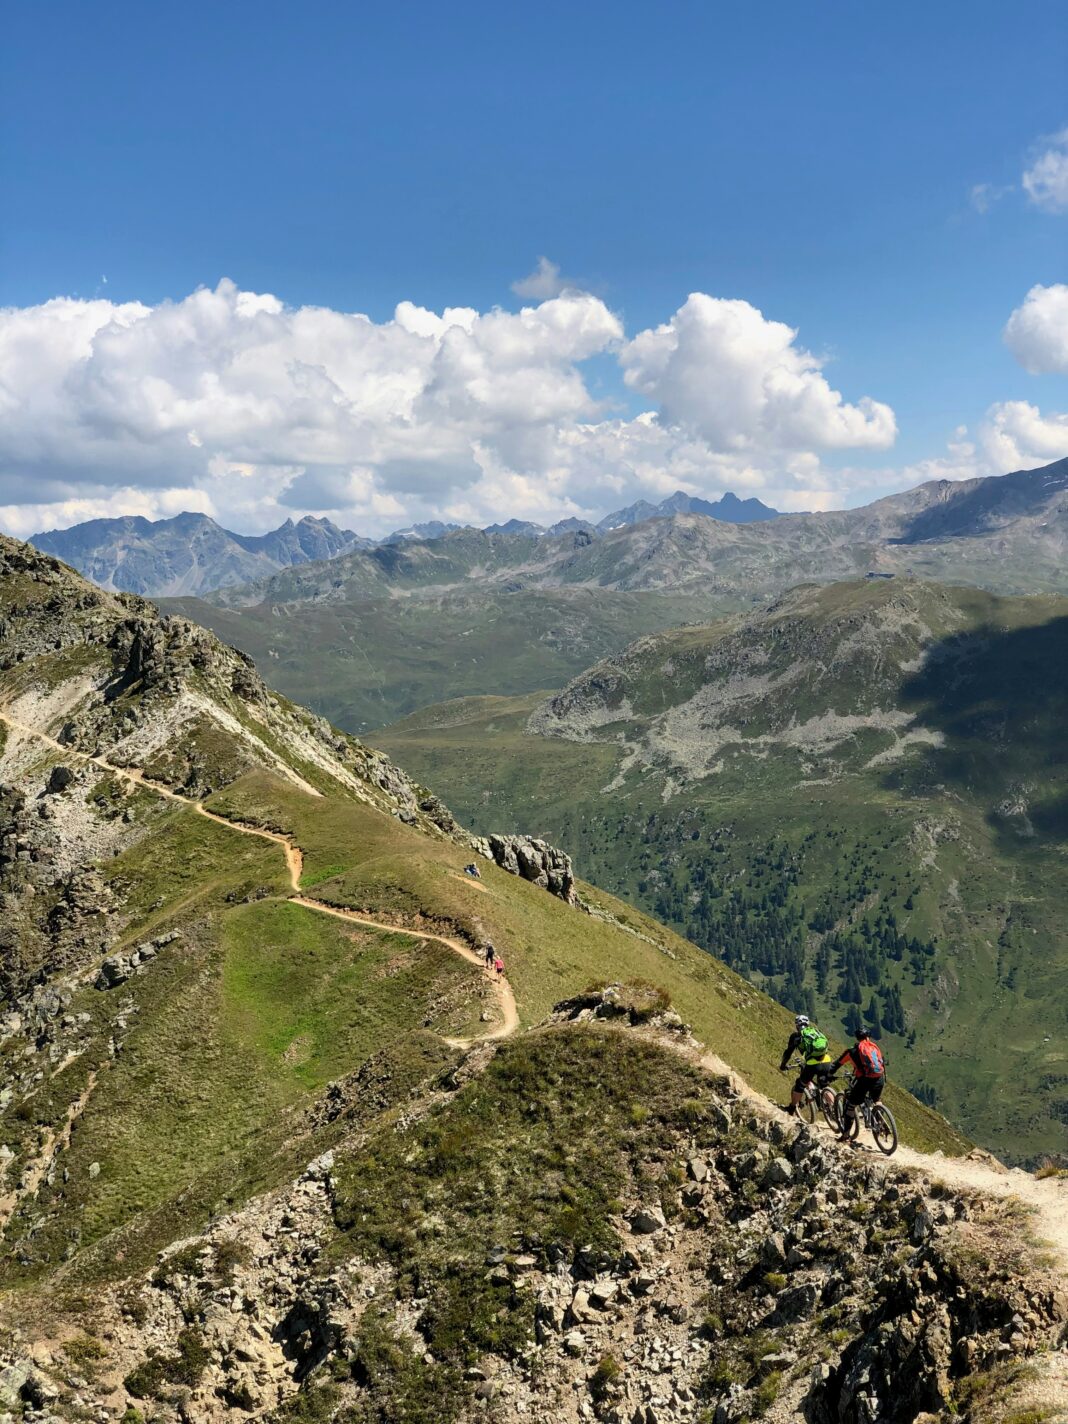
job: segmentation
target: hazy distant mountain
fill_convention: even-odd
[[[838,513],[789,515],[750,525],[736,525],[689,513],[651,519],[599,535],[580,525],[539,537],[461,529],[434,540],[411,539],[347,553],[328,563],[305,563],[243,587],[167,604],[255,657],[279,691],[303,699],[350,731],[363,731],[435,701],[476,694],[510,695],[558,685],[598,658],[619,651],[636,637],[763,604],[793,585],[885,577],[892,593],[903,575],[1009,593],[1068,592],[1068,461],[1041,470],[962,484],[936,482],[863,508]],[[926,539],[923,533],[935,524],[958,532]]]
[[[422,523],[414,524],[403,529],[395,531],[380,542],[387,545],[401,543],[407,540],[420,540],[441,538],[446,534],[459,529],[463,526],[453,523],[444,523],[440,521],[430,521]]]
[[[483,532],[489,534],[515,534],[530,537],[539,537],[546,533],[544,527],[533,522],[513,518],[503,523],[498,523],[485,527]]]
[[[604,517],[596,527],[603,532],[651,519],[669,517],[676,514],[701,514],[724,522],[742,524],[766,521],[779,517],[779,512],[755,498],[740,499],[731,492],[727,492],[717,501],[709,501],[678,491],[655,506],[644,499]]]
[[[744,601],[766,599],[795,584],[855,578],[870,573],[906,573],[954,583],[971,583],[1004,593],[1068,591],[1068,459],[1040,469],[962,482],[935,481],[859,508],[828,513],[784,514],[757,523],[735,524],[688,512],[640,520],[592,537],[586,528],[538,537],[461,528],[434,540],[406,539],[389,544],[354,549],[328,564],[306,564],[215,594],[211,601],[234,609],[266,603],[349,602],[391,597],[399,590],[432,598],[445,590],[486,586],[513,592],[582,586],[623,591],[684,591]]]
[[[562,520],[548,529],[516,518],[483,530],[434,521],[409,526],[376,543],[311,515],[262,536],[235,535],[204,515],[188,513],[154,523],[139,517],[99,520],[32,537],[32,544],[68,562],[104,588],[171,598],[228,591],[217,601],[238,607],[256,603],[388,597],[394,588],[433,590],[476,581],[515,590],[583,585],[629,591],[690,589],[722,598],[764,598],[801,581],[851,578],[871,572],[909,572],[958,583],[971,582],[1005,593],[1068,589],[1068,458],[1040,469],[958,482],[938,480],[859,508],[825,513],[785,514],[729,493],[713,503],[678,492],[655,506],[642,500],[594,525],[575,519]]]
[[[546,532],[548,536],[552,537],[565,534],[583,532],[595,535],[599,532],[596,526],[586,521],[571,517],[559,521],[552,525]]]
[[[635,503],[620,510],[605,516],[597,525],[598,530],[605,532],[661,516],[660,507],[645,500],[640,500]]]
[[[57,556],[108,591],[124,591],[154,596],[179,596],[203,593],[265,577],[295,564],[332,559],[341,553],[367,546],[369,542],[325,519],[306,516],[296,523],[291,520],[262,536],[242,535],[225,529],[208,516],[189,512],[154,522],[137,515],[93,520],[65,529],[36,534],[28,541],[43,552]]]

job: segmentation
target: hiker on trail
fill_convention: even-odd
[[[503,960],[498,953],[494,960],[494,967],[498,981],[503,977],[504,967]]]
[[[795,1029],[786,1046],[780,1066],[780,1072],[787,1071],[789,1060],[794,1052],[800,1052],[803,1063],[792,1089],[790,1104],[782,1109],[790,1115],[796,1115],[798,1106],[803,1100],[805,1086],[812,1081],[817,1075],[830,1072],[830,1056],[827,1036],[802,1013],[795,1017]]]
[[[485,964],[488,970],[493,968],[496,957],[496,951],[492,943],[487,941],[484,952]]]
[[[837,1140],[843,1142],[851,1139],[856,1119],[857,1108],[867,1097],[874,1103],[880,1100],[885,1084],[885,1060],[878,1046],[863,1028],[857,1028],[854,1033],[855,1047],[846,1050],[836,1062],[835,1070],[850,1063],[854,1073],[854,1080],[846,1095],[843,1110],[842,1128]]]

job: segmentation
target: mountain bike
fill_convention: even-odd
[[[810,1124],[815,1124],[817,1107],[821,1112],[828,1126],[835,1130],[840,1130],[840,1126],[836,1113],[836,1094],[832,1084],[834,1071],[819,1072],[814,1080],[804,1085],[804,1095],[797,1109],[797,1115]],[[805,1065],[798,1059],[794,1059],[788,1066],[798,1070]]]
[[[865,1098],[855,1111],[849,1136],[852,1142],[858,1137],[862,1119],[880,1151],[886,1155],[892,1155],[898,1145],[898,1134],[896,1122],[890,1109],[880,1102],[873,1103],[870,1098]],[[835,1094],[834,1101],[835,1124],[840,1132],[845,1130],[845,1110],[846,1095],[855,1079],[853,1074],[846,1079],[845,1088]]]

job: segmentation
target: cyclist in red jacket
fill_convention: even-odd
[[[868,1097],[874,1102],[879,1102],[886,1081],[885,1061],[880,1049],[863,1028],[859,1028],[853,1033],[856,1041],[854,1047],[845,1051],[834,1065],[836,1070],[849,1063],[853,1068],[854,1080],[845,1098],[842,1129],[837,1139],[844,1142],[850,1139],[855,1124],[857,1107]]]

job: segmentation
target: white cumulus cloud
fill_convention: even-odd
[[[824,450],[862,447],[888,448],[897,434],[891,407],[865,397],[855,404],[847,403],[822,375],[822,360],[795,344],[798,333],[785,324],[771,320],[746,301],[719,299],[695,292],[667,323],[640,333],[623,347],[621,358],[627,384],[658,403],[662,420],[698,433],[714,450],[722,452]]]
[[[1042,465],[1068,456],[1068,414],[1054,412],[1042,413],[1039,408],[1025,401],[1008,401],[995,404],[989,409],[981,428],[980,436],[985,461],[980,473],[1000,473]]]
[[[1030,290],[1021,306],[1014,310],[1005,327],[1004,336],[1006,343],[1023,366],[1032,373],[1068,373],[1068,284],[1056,284],[1049,286],[1036,285]]]
[[[1068,126],[1044,141],[1045,146],[1037,155],[1031,165],[1022,175],[1022,185],[1031,202],[1042,210],[1052,213],[1068,212]]]

